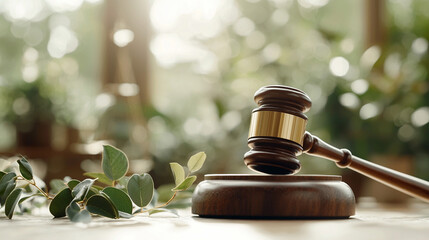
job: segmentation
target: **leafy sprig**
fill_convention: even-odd
[[[170,164],[175,180],[176,186],[171,190],[175,192],[175,193],[186,190],[195,182],[196,178],[196,176],[190,174],[195,172],[199,170],[203,165],[205,161],[207,155],[203,152],[199,152],[191,157],[187,163],[188,173],[185,178],[185,169],[179,164],[174,162]]]
[[[56,179],[51,182],[52,189],[51,194],[37,185],[33,175],[32,167],[25,157],[21,156],[17,162],[19,166],[19,175],[12,171],[8,172],[0,172],[0,207],[5,206],[5,215],[12,220],[14,209],[25,201],[38,197],[42,197],[49,201],[49,212],[56,218],[67,216],[72,222],[89,223],[94,215],[102,216],[110,218],[129,218],[137,214],[145,212],[152,214],[165,211],[176,212],[166,208],[177,196],[179,192],[187,191],[198,178],[193,173],[202,168],[207,155],[202,151],[190,157],[185,168],[177,163],[170,163],[175,182],[174,188],[170,189],[173,193],[169,200],[159,205],[155,205],[159,195],[155,192],[153,179],[148,173],[134,174],[130,177],[126,176],[129,166],[129,161],[124,152],[107,144],[103,148],[102,161],[103,173],[84,173],[88,178],[82,181],[74,179],[66,181]],[[17,181],[22,181],[26,184],[17,187]],[[96,185],[96,182],[107,185],[107,187]],[[28,186],[33,186],[37,192],[32,191]]]

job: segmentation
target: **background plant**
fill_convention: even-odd
[[[429,17],[422,9],[426,7],[427,2],[423,1],[400,2],[392,1],[386,1],[387,16],[386,21],[387,38],[381,46],[371,46],[363,51],[343,55],[350,63],[350,68],[355,70],[356,75],[355,79],[349,79],[345,75],[336,85],[328,99],[324,113],[320,120],[330,134],[331,141],[338,143],[365,158],[378,155],[409,157],[413,159],[415,175],[427,179],[429,178],[429,144],[429,107],[429,58],[428,49],[429,29],[427,25]]]
[[[5,215],[11,220],[16,207],[35,198],[43,198],[49,202],[49,211],[56,218],[67,216],[73,222],[80,222],[87,223],[91,221],[91,215],[97,215],[112,218],[129,218],[136,214],[146,212],[152,214],[171,210],[164,208],[171,203],[179,193],[188,190],[196,180],[196,176],[190,175],[202,167],[207,156],[202,151],[190,157],[187,166],[188,172],[185,177],[185,168],[177,163],[171,163],[171,168],[175,181],[175,185],[171,190],[174,194],[165,202],[158,205],[158,194],[155,190],[152,177],[148,173],[134,174],[130,177],[126,176],[129,163],[126,155],[121,150],[109,145],[103,145],[102,165],[103,173],[86,173],[85,175],[91,177],[81,181],[73,179],[65,181],[57,179],[51,182],[52,189],[50,193],[45,189],[40,188],[33,174],[32,167],[24,156],[17,160],[19,168],[19,175],[12,171],[0,171],[0,205],[5,208]]]
[[[101,45],[103,24],[99,17],[105,6],[103,1],[76,1],[76,7],[65,3],[59,10],[48,1],[36,0],[42,3],[39,9],[32,8],[30,4],[23,5],[20,12],[29,14],[16,15],[12,14],[19,1],[0,1],[0,49],[1,91],[10,88],[18,92],[22,82],[31,82],[43,75],[42,81],[49,86],[49,96],[54,104],[56,120],[73,124],[83,132],[82,140],[89,143],[95,140],[106,140],[126,151],[131,160],[146,162],[156,183],[163,184],[171,180],[165,169],[171,160],[185,165],[187,154],[194,149],[204,148],[211,157],[206,169],[215,173],[237,173],[247,171],[242,162],[243,153],[247,151],[246,141],[251,110],[255,105],[251,97],[259,87],[269,84],[284,84],[300,88],[309,94],[314,105],[308,115],[310,120],[308,130],[336,146],[349,148],[358,155],[367,158],[377,154],[394,155],[412,155],[420,178],[429,179],[429,125],[413,121],[411,115],[427,117],[428,95],[428,14],[429,2],[424,0],[405,1],[385,0],[385,26],[388,32],[384,46],[365,46],[366,1],[325,0],[321,1],[297,0],[247,0],[191,1],[186,4],[176,0],[151,1],[149,16],[152,27],[150,43],[151,61],[150,78],[151,105],[142,110],[147,125],[146,129],[136,129],[128,116],[130,111],[123,98],[111,95],[99,74]],[[10,113],[11,102],[3,92],[0,96],[0,150],[6,150],[13,146],[14,130],[4,113]],[[302,155],[303,173],[340,173],[332,163],[307,160]],[[63,46],[64,41],[54,41],[58,31],[67,32],[67,43],[75,42],[73,49],[64,48],[61,57],[52,53],[49,42]],[[334,70],[340,58],[344,72],[331,71],[331,61]],[[376,109],[377,115],[369,118],[359,113]],[[367,55],[379,56],[368,64]]]

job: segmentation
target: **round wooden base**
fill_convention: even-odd
[[[345,183],[341,181],[341,176],[323,175],[297,175],[293,176],[277,175],[247,175],[211,174],[205,176],[205,181],[199,183],[193,194],[192,205],[192,213],[205,217],[232,218],[305,218],[309,219],[324,218],[347,218],[355,213],[355,197],[350,187]]]

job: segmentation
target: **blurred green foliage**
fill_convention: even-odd
[[[345,81],[339,82],[329,97],[325,110],[325,124],[335,142],[343,142],[345,147],[365,158],[370,158],[374,155],[401,156],[412,156],[415,161],[415,170],[417,175],[424,178],[429,178],[429,139],[428,135],[429,127],[429,82],[428,70],[429,66],[428,42],[429,36],[429,15],[421,9],[428,8],[428,3],[424,1],[386,1],[387,17],[387,38],[384,45],[366,50],[355,65],[359,72],[356,77],[359,81]],[[372,66],[365,64],[365,59],[371,51],[375,52]],[[359,86],[368,89],[362,92]],[[367,86],[361,84],[366,82]]]
[[[257,105],[251,101],[253,94],[259,87],[270,84],[282,84],[297,87],[307,92],[314,102],[309,114],[309,130],[334,145],[351,149],[356,155],[366,158],[379,154],[390,155],[415,155],[417,173],[424,178],[429,178],[424,169],[428,169],[427,144],[428,112],[427,107],[427,31],[428,15],[424,10],[428,4],[424,1],[386,1],[386,18],[387,40],[383,46],[365,47],[365,21],[364,2],[352,1],[276,1],[243,1],[219,1],[211,7],[217,12],[206,18],[202,12],[178,12],[171,22],[152,17],[156,35],[151,49],[158,63],[154,76],[155,85],[165,93],[155,96],[154,106],[161,114],[149,116],[149,123],[157,121],[149,131],[154,133],[155,148],[151,151],[162,160],[180,156],[181,149],[204,149],[213,159],[207,164],[213,172],[232,172],[243,171],[242,154],[247,151],[246,140],[251,109]],[[304,172],[336,172],[335,167],[321,162],[308,161],[303,156]],[[201,57],[189,55],[181,57],[171,46],[171,57],[163,50],[163,41],[192,50]],[[174,4],[170,1],[160,1],[152,6],[152,15],[158,14],[168,4]]]
[[[351,149],[356,155],[366,158],[378,154],[415,156],[419,175],[428,178],[429,160],[428,132],[429,112],[428,60],[429,18],[427,1],[385,1],[387,40],[383,46],[366,47],[364,41],[365,1],[325,0],[321,1],[303,0],[228,0],[196,1],[158,0],[151,2],[150,18],[153,29],[150,50],[152,54],[151,90],[152,104],[143,108],[142,113],[147,121],[147,130],[136,129],[129,118],[131,110],[122,99],[112,99],[100,93],[99,62],[102,23],[99,14],[103,5],[86,2],[71,10],[58,10],[42,1],[45,10],[40,16],[30,20],[8,13],[4,4],[0,4],[3,16],[0,20],[0,84],[11,89],[32,82],[43,85],[51,104],[55,120],[79,128],[97,130],[98,134],[91,137],[106,136],[134,158],[146,150],[154,161],[154,177],[163,178],[169,162],[184,163],[192,151],[203,150],[210,156],[203,170],[207,172],[248,172],[241,159],[247,150],[247,135],[251,111],[256,105],[253,101],[253,94],[260,87],[271,84],[283,84],[299,88],[308,93],[314,103],[310,112],[308,130],[334,145]],[[304,172],[322,173],[339,171],[330,163],[314,162],[303,157]],[[68,37],[69,44],[59,52],[51,49],[56,30]],[[0,96],[0,117],[4,122],[14,100],[7,100],[8,93]],[[142,135],[146,142],[142,147],[134,135]],[[0,131],[6,129],[5,125],[0,124]],[[104,104],[110,99],[112,104]]]
[[[94,99],[100,88],[98,77],[99,72],[100,32],[101,23],[99,20],[100,4],[92,4],[76,1],[72,3],[60,4],[54,1],[33,0],[25,3],[18,1],[7,1],[0,1],[0,131],[2,136],[0,142],[0,149],[10,148],[14,143],[14,135],[13,128],[29,131],[35,127],[35,122],[41,121],[60,124],[75,128],[86,128],[93,123],[98,114],[94,109]]]

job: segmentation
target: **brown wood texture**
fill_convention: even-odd
[[[354,156],[346,149],[338,149],[326,143],[317,137],[313,136],[307,132],[304,138],[304,144],[303,148],[305,153],[329,159],[335,162],[340,168],[348,168],[360,173],[395,189],[424,201],[429,202],[429,182],[423,180],[385,167],[376,164]]]
[[[374,46],[384,47],[386,43],[388,30],[387,23],[386,25],[387,20],[387,16],[386,5],[385,0],[365,0],[364,6],[365,8],[365,15],[364,19],[365,29],[365,47],[368,48]]]
[[[248,139],[248,144],[251,149],[244,155],[244,161],[247,166],[253,170],[260,172],[271,174],[290,174],[297,173],[300,169],[300,164],[296,156],[302,152],[302,146],[294,142],[279,138],[267,137],[253,137]],[[252,111],[254,112],[261,111],[274,111],[287,113],[307,119],[305,113],[311,108],[311,99],[302,91],[298,89],[286,86],[278,85],[271,85],[260,88],[255,94],[254,100],[260,106]]]
[[[254,171],[271,174],[292,174],[296,173],[300,170],[301,166],[299,161],[296,157],[298,153],[302,152],[302,148],[299,144],[279,138],[265,137],[253,137],[248,140],[248,144],[251,149],[244,155],[244,161],[247,166]]]
[[[240,218],[346,218],[355,214],[355,200],[353,192],[348,185],[341,181],[341,176],[313,175],[298,175],[294,176],[276,175],[221,175],[205,175],[205,181],[200,183],[194,191],[192,209],[192,213],[205,217]]]
[[[296,156],[303,152],[309,154],[332,160],[340,167],[344,168],[346,167],[387,185],[402,192],[425,201],[429,202],[429,182],[370,162],[354,156],[346,149],[338,149],[326,143],[307,132],[304,136],[304,142],[302,146],[285,139],[269,137],[249,137],[248,144],[251,150],[245,154],[244,161],[249,168],[262,172],[270,174],[289,174],[297,172],[300,168],[300,164]],[[309,110],[311,103],[310,98],[303,92],[293,88],[275,85],[271,86],[263,87],[256,92],[255,96],[255,100],[260,106],[253,111],[263,109],[266,111],[279,111],[307,118],[303,113]]]
[[[104,90],[108,92],[112,92],[109,88],[119,83],[128,82],[137,84],[139,87],[139,94],[138,96],[143,104],[148,104],[150,101],[149,77],[150,73],[149,60],[150,56],[149,47],[150,37],[151,33],[149,21],[149,4],[145,1],[135,0],[121,1],[109,0],[104,2],[103,19],[104,26],[103,33],[104,44],[103,44],[101,78]],[[134,35],[134,40],[125,47],[121,48],[115,45],[113,41],[114,32],[122,28],[130,29]],[[120,55],[126,55],[126,63],[124,63],[124,58]],[[126,76],[120,71],[128,71]],[[126,69],[120,64],[127,64]],[[130,81],[131,74],[133,79]],[[112,91],[116,94],[118,91]]]

